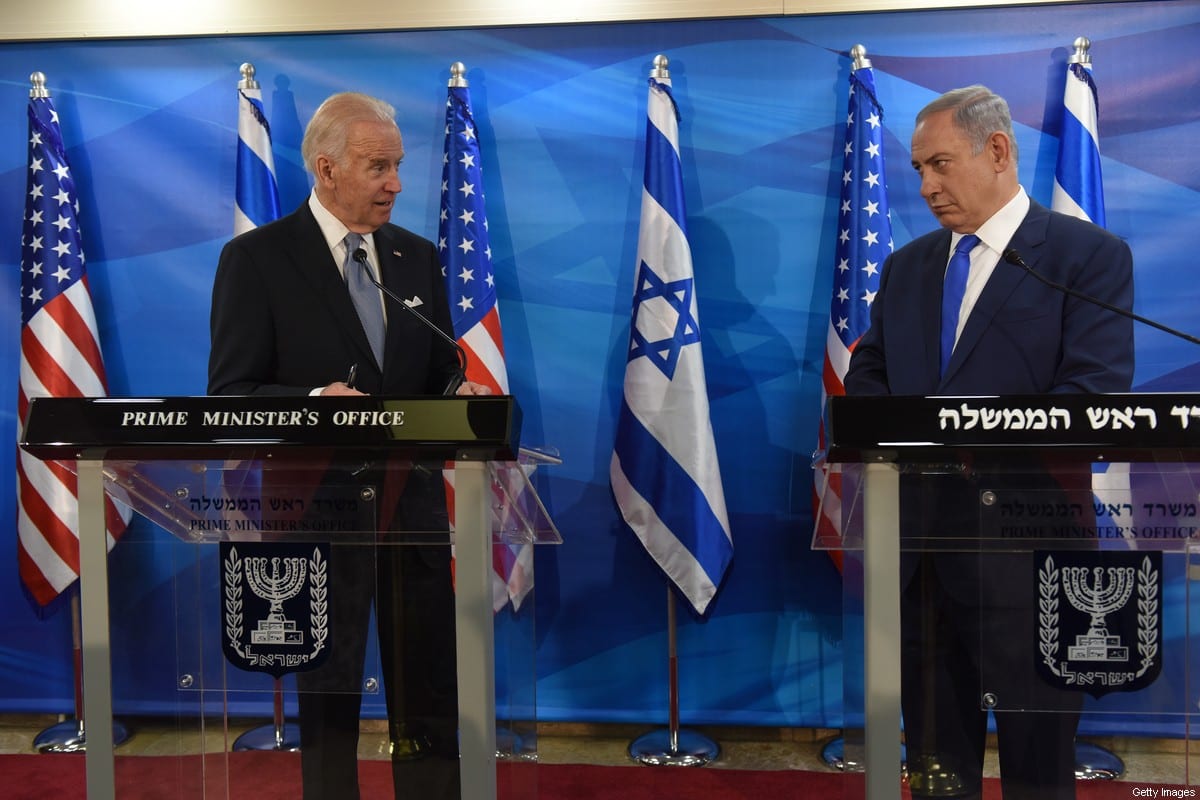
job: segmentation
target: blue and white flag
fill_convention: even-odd
[[[1106,226],[1103,188],[1099,149],[1097,91],[1087,56],[1078,54],[1068,62],[1064,94],[1064,112],[1052,200],[1053,210],[1091,221],[1102,227]]]
[[[281,215],[281,209],[272,150],[270,130],[262,102],[260,85],[254,78],[254,66],[248,63],[241,66],[242,79],[238,85],[238,130],[234,222],[234,236],[239,235],[276,219]],[[257,499],[261,496],[261,465],[252,461],[235,460],[226,462],[221,483],[229,498],[234,500]],[[258,516],[253,512],[232,512],[254,520]]]
[[[238,143],[236,165],[236,201],[234,225],[235,236],[278,218],[280,214],[280,204],[268,122],[264,112],[260,86],[253,77],[254,71],[252,65],[243,65],[242,70],[244,77],[238,87]]]
[[[1065,78],[1063,119],[1051,206],[1052,210],[1090,221],[1102,227],[1106,225],[1103,185],[1099,149],[1097,88],[1093,79],[1087,39],[1076,40],[1076,52],[1068,61]],[[1128,527],[1128,521],[1113,519],[1112,510],[1119,510],[1129,503],[1131,493],[1128,463],[1097,462],[1092,465],[1092,487],[1097,515],[1097,525]]]
[[[610,472],[611,485],[624,519],[698,613],[703,614],[716,593],[734,553],[710,419],[691,254],[687,238],[683,183],[678,141],[678,119],[669,79],[650,79],[645,168],[629,345],[623,393]]]

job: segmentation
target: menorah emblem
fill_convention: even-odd
[[[1128,648],[1121,645],[1120,638],[1109,634],[1104,620],[1107,615],[1125,606],[1133,592],[1136,570],[1132,567],[1105,567],[1063,567],[1062,583],[1064,592],[1071,605],[1091,618],[1088,633],[1076,636],[1076,645],[1067,649],[1069,660],[1100,661],[1128,660]],[[1088,581],[1089,572],[1092,576],[1092,582]]]
[[[283,603],[293,598],[304,588],[306,577],[306,560],[301,557],[249,557],[245,558],[245,575],[247,584],[256,595],[270,603],[267,617],[259,621],[257,629],[251,633],[251,641],[255,644],[303,644],[303,633],[297,629],[294,621],[286,619],[283,613]]]

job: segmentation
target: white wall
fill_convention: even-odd
[[[975,2],[950,2],[935,0],[556,0],[455,0],[449,3],[426,0],[236,0],[58,0],[49,3],[24,0],[0,0],[0,40],[74,39],[204,35],[461,27],[640,20],[820,14],[928,8],[948,8],[1078,2],[1083,0],[982,0]]]

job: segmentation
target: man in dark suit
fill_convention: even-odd
[[[1128,245],[1095,225],[1047,210],[1029,199],[1017,179],[1018,154],[1007,103],[983,86],[972,86],[945,93],[918,113],[912,141],[912,164],[921,179],[921,192],[942,227],[900,248],[885,263],[871,309],[871,325],[854,350],[844,384],[849,395],[989,395],[1129,391],[1133,372],[1133,327],[1128,319],[1049,287],[1003,258],[1010,249],[1047,279],[1123,309],[1132,307],[1132,258]],[[913,795],[980,797],[989,692],[1003,709],[1055,709],[1054,714],[1004,710],[995,714],[1002,786],[1006,799],[1074,798],[1074,737],[1082,697],[1047,687],[1037,678],[1031,554],[986,552],[971,540],[981,536],[980,492],[991,491],[1005,499],[1088,492],[1089,476],[1080,470],[1067,475],[1031,458],[1021,465],[977,459],[958,474],[901,476],[902,705],[909,777]],[[965,235],[976,235],[961,300],[943,306],[944,284],[952,255]],[[943,338],[942,318],[952,320]]]
[[[232,239],[222,251],[213,288],[208,392],[215,395],[441,395],[460,368],[456,351],[387,295],[364,285],[355,305],[352,269],[367,268],[392,292],[452,337],[446,290],[434,244],[388,221],[401,186],[397,170],[405,152],[391,105],[366,95],[346,93],[332,96],[317,109],[306,130],[301,152],[316,184],[308,200],[294,213]],[[298,676],[304,798],[357,798],[357,748],[364,655],[372,600],[377,616],[397,797],[458,798],[458,784],[453,598],[448,546],[364,546],[345,543],[330,555],[331,653],[325,666]],[[439,471],[408,471],[397,503],[379,502],[376,513],[381,538],[389,531],[445,529],[445,492]],[[332,467],[320,478],[325,486],[395,482],[398,476],[375,468]],[[466,381],[458,394],[487,394],[488,388]]]

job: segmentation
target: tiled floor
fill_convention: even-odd
[[[710,767],[763,770],[782,769],[829,769],[822,757],[824,746],[838,733],[832,730],[731,727],[698,730],[719,746],[719,755]],[[635,738],[654,729],[648,726],[571,723],[542,723],[538,729],[538,758],[545,763],[578,763],[608,765],[632,764],[628,747]],[[1187,783],[1200,786],[1200,744],[1193,744],[1190,755],[1183,741],[1133,738],[1090,739],[1121,758],[1126,770],[1122,780],[1140,784]],[[152,755],[179,752],[181,747],[197,748],[201,737],[195,729],[181,733],[158,720],[127,720],[130,738],[117,749],[119,753]],[[34,738],[43,730],[59,720],[49,715],[0,715],[0,753],[35,753]],[[203,738],[205,750],[225,749],[244,731],[257,725],[247,721],[223,730],[219,720],[209,723]],[[361,758],[387,758],[388,747],[382,723],[366,722],[360,744]],[[996,775],[994,752],[989,755],[987,773]]]

